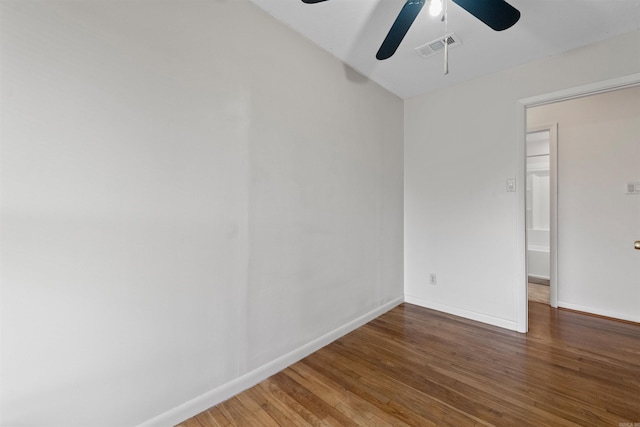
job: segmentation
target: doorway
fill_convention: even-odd
[[[555,264],[555,245],[552,249],[551,243],[552,227],[555,233],[556,222],[557,172],[557,124],[528,126],[526,138],[526,225],[528,300],[557,307]]]
[[[640,321],[640,293],[617,274],[618,267],[609,267],[615,260],[582,249],[597,249],[607,243],[607,238],[597,240],[594,231],[600,229],[605,224],[614,224],[622,222],[618,217],[609,213],[599,219],[597,213],[610,203],[589,195],[604,181],[600,175],[612,176],[617,174],[602,171],[603,164],[591,163],[591,175],[583,176],[579,182],[582,187],[560,189],[559,192],[571,192],[583,201],[580,221],[566,222],[561,218],[558,228],[562,228],[564,221],[566,230],[572,229],[567,224],[579,223],[578,233],[568,238],[560,233],[560,248],[566,250],[556,255],[560,265],[553,266],[553,256],[550,260],[550,269],[556,269],[561,295],[555,301],[558,306],[627,320]],[[526,156],[527,111],[538,106],[547,105],[633,87],[640,85],[640,73],[633,75],[522,100],[518,103],[519,131],[517,151],[518,159],[518,180],[524,184],[527,175]],[[528,284],[526,186],[520,185],[517,190],[518,202],[519,284],[517,294],[517,331],[528,332],[528,301],[527,296]],[[623,216],[635,218],[635,222],[627,227],[625,239],[632,239],[624,258],[637,270],[640,278],[640,252],[633,253],[634,234],[640,233],[640,222],[636,220],[640,215],[640,197],[624,195],[626,203],[631,204],[630,210]],[[640,178],[640,152],[636,154],[633,147],[628,154],[631,162],[637,160],[636,168],[624,176],[620,175],[613,179],[606,191],[608,195],[614,194],[617,199],[623,198],[622,191],[630,182]],[[594,271],[602,274],[595,278],[596,284],[591,283],[584,295],[573,301],[569,301],[576,295],[575,280],[570,285],[565,277],[578,276],[580,281],[586,282]],[[568,244],[573,241],[579,242],[583,248],[574,252],[584,255],[578,264],[561,264],[565,262],[573,262],[567,254]],[[608,148],[586,147],[576,157],[595,158],[609,152]],[[618,313],[605,304],[613,301],[614,297],[627,306]],[[558,233],[553,233],[550,216],[550,253],[554,246],[558,248]],[[594,301],[606,301],[604,306],[591,307],[591,303],[584,303],[590,299]],[[598,119],[598,112],[605,111],[594,106],[590,112]],[[567,214],[569,205],[564,205],[561,197],[560,211]],[[629,292],[628,298],[617,295],[623,287]],[[609,140],[608,136],[600,137],[601,142]],[[561,162],[559,180],[563,179]],[[637,277],[633,276],[628,282],[637,281]],[[599,270],[586,268],[591,266],[597,266]],[[562,123],[558,123],[562,133]],[[617,245],[623,247],[618,240]],[[606,280],[610,277],[616,280]],[[630,274],[635,275],[635,270]],[[559,156],[563,155],[561,150]]]

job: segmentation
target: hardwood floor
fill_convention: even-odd
[[[529,283],[528,286],[528,300],[545,304],[549,305],[549,297],[550,287],[541,284]]]
[[[530,332],[524,335],[404,303],[247,391],[182,423],[179,427],[242,426],[390,426],[494,425],[499,426],[618,426],[622,423],[640,423],[640,325],[619,322],[551,308],[541,303],[529,302]]]

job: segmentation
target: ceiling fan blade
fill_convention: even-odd
[[[514,25],[520,19],[520,12],[515,8],[503,0],[451,0],[455,3],[496,31],[502,31]]]
[[[425,3],[425,0],[408,0],[401,10],[378,51],[376,55],[376,59],[383,60],[392,56],[395,52]]]
[[[323,2],[328,0],[302,0],[303,3],[309,4],[313,4]]]

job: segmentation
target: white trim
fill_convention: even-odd
[[[624,314],[612,311],[598,309],[596,308],[588,307],[576,304],[567,303],[563,302],[559,302],[558,305],[560,307],[585,313],[589,314],[593,314],[601,316],[633,322],[640,323],[640,315],[632,315]]]
[[[516,150],[516,179],[519,184],[516,187],[516,246],[515,250],[516,256],[516,273],[515,282],[517,287],[515,292],[516,324],[515,330],[520,333],[524,333],[528,332],[528,302],[527,251],[526,228],[526,172],[526,105],[518,102],[517,107],[516,127],[518,131],[516,138],[517,143]]]
[[[304,345],[268,363],[176,407],[138,425],[137,427],[163,427],[176,425],[230,398],[243,391],[248,389],[332,342],[372,320],[404,302],[404,297],[399,297]]]
[[[546,276],[537,275],[531,274],[529,272],[528,276],[529,278],[533,278],[538,279],[549,280],[550,282],[550,277]]]
[[[635,73],[630,75],[575,87],[540,95],[519,100],[518,103],[527,107],[531,107],[553,103],[592,95],[596,94],[638,85],[640,84],[640,73]]]
[[[405,295],[405,301],[408,303],[450,314],[464,318],[476,321],[511,330],[516,330],[516,322],[480,313],[446,305],[426,300],[416,297]]]
[[[558,214],[558,124],[556,123],[549,129],[550,135],[550,307],[558,308]]]
[[[640,85],[640,73],[635,73],[630,75],[602,81],[518,100],[516,104],[516,126],[517,130],[516,141],[517,145],[516,149],[517,157],[516,161],[518,178],[521,183],[525,177],[525,164],[526,158],[525,151],[526,119],[526,108],[592,95],[633,86]],[[528,328],[527,274],[526,259],[526,237],[524,237],[526,224],[526,214],[524,206],[524,193],[519,185],[516,192],[518,199],[517,203],[516,234],[517,253],[516,266],[516,315],[517,332],[526,332]]]

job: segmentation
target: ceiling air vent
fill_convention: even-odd
[[[446,35],[420,46],[415,48],[416,52],[422,56],[423,58],[427,58],[436,54],[444,51],[445,39],[446,39],[450,49],[458,46],[462,44],[462,43],[458,36],[454,33],[449,33],[451,34]]]

